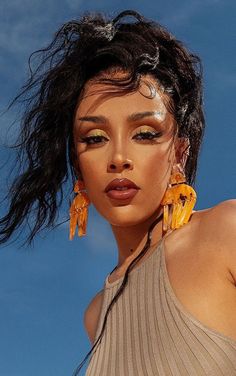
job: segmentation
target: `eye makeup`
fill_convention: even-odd
[[[154,144],[158,138],[162,136],[163,133],[161,131],[157,131],[152,128],[140,128],[139,131],[135,132],[133,136],[132,135],[132,139],[141,142],[152,142],[153,140]],[[84,143],[88,145],[98,144],[102,144],[109,140],[103,133],[97,130],[93,133],[86,136],[81,136],[79,141],[80,143]]]

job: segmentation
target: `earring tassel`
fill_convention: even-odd
[[[166,231],[168,230],[169,214],[169,209],[168,205],[164,205],[163,214],[163,230]]]
[[[195,204],[196,200],[192,199],[189,199],[188,201],[187,199],[184,205],[184,209],[182,215],[181,213],[180,221],[183,225],[187,223],[188,222],[192,212],[193,208]]]
[[[71,241],[74,238],[76,229],[77,225],[78,227],[78,236],[82,236],[86,234],[86,230],[88,215],[88,207],[90,202],[88,197],[86,193],[84,192],[79,191],[77,195],[74,199],[71,205],[70,210],[70,233],[69,237]]]
[[[182,211],[183,209],[183,207],[182,202],[178,202],[174,204],[173,205],[172,221],[171,226],[172,229],[177,228],[178,228],[179,223],[179,219]]]

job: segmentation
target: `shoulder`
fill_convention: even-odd
[[[230,271],[236,282],[236,200],[235,199],[224,201],[211,208],[199,213],[200,214],[199,237],[207,244],[211,244],[218,252],[214,253],[221,256],[224,261],[225,265]]]
[[[101,290],[93,297],[86,309],[84,313],[84,325],[91,343],[93,343],[95,338],[98,322],[102,306],[102,303],[104,290]]]
[[[217,240],[218,244],[225,244],[229,247],[235,248],[236,236],[236,200],[228,200],[222,202],[211,208],[203,212],[200,218],[200,222],[201,224],[200,229],[205,235],[208,234],[208,236]]]
[[[231,199],[229,200],[223,201],[218,204],[210,209],[209,212],[213,213],[215,215],[221,215],[225,212],[231,215],[235,215],[236,213],[236,199]],[[234,218],[229,218],[232,219]],[[236,223],[236,220],[235,221]]]

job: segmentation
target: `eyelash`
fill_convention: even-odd
[[[149,131],[151,132],[141,132],[137,133],[134,137],[140,136],[139,137],[141,138],[137,138],[138,140],[149,141],[151,142],[162,135],[161,132],[153,132]],[[84,143],[86,143],[88,145],[92,145],[97,144],[101,142],[101,139],[108,140],[107,138],[103,136],[98,135],[96,136],[90,136],[81,138],[81,142]]]

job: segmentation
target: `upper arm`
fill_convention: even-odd
[[[91,343],[93,343],[95,338],[98,322],[102,306],[103,293],[103,289],[95,295],[89,304],[84,313],[84,325]]]

